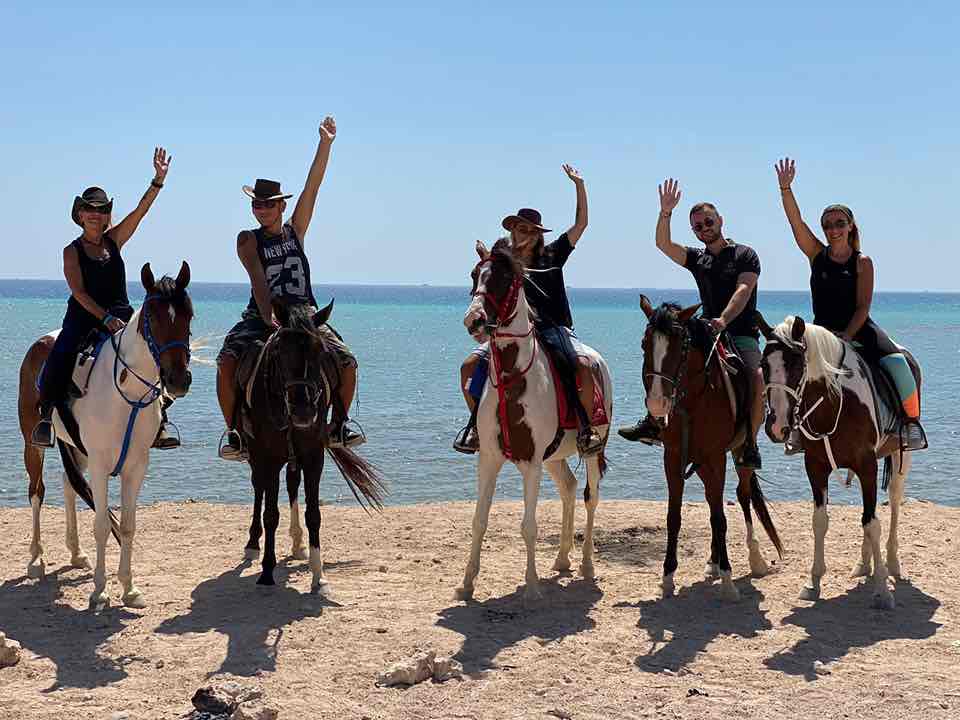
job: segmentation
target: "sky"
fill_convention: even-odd
[[[246,281],[234,248],[237,231],[255,226],[242,185],[267,176],[299,194],[316,147],[318,122],[328,113],[337,117],[338,135],[306,242],[314,282],[468,284],[475,239],[496,240],[502,218],[524,205],[541,209],[546,225],[562,230],[573,223],[576,195],[560,164],[575,164],[586,178],[591,223],[565,270],[566,283],[576,287],[692,287],[691,277],[655,249],[658,182],[678,177],[684,195],[672,222],[675,241],[695,245],[686,214],[696,200],[718,205],[728,237],[755,247],[762,261],[761,289],[802,289],[808,284],[808,269],[783,216],[773,165],[784,154],[797,159],[796,195],[806,219],[816,229],[822,207],[839,201],[854,208],[865,252],[875,260],[877,290],[960,290],[955,209],[960,198],[960,82],[960,13],[955,2],[656,3],[268,3],[63,4],[1,0],[5,35],[0,49],[0,201],[7,228],[2,278],[62,278],[62,250],[78,233],[69,216],[73,197],[89,185],[103,186],[115,199],[115,221],[135,206],[152,176],[152,147],[163,144],[174,156],[165,188],[124,253],[130,277],[148,259],[159,275],[189,260],[195,281]]]

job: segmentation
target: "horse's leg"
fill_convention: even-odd
[[[109,596],[107,592],[107,583],[105,567],[106,544],[111,528],[108,501],[108,475],[109,469],[97,459],[91,458],[89,473],[90,484],[95,506],[95,515],[94,532],[96,543],[97,553],[94,577],[94,589],[89,598],[90,609],[97,611],[101,610],[109,606]]]
[[[903,578],[898,553],[898,532],[901,507],[903,500],[905,480],[910,470],[912,462],[912,453],[906,451],[902,456],[902,464],[901,466],[900,453],[896,453],[892,458],[894,472],[890,482],[888,496],[891,516],[889,532],[886,550],[887,550],[886,564],[889,575],[898,579]]]
[[[259,542],[263,531],[261,518],[262,512],[263,489],[257,485],[252,468],[251,469],[251,481],[254,491],[254,505],[248,541],[245,547],[244,554],[245,558],[253,560],[260,556],[260,546]]]
[[[286,473],[286,481],[290,511],[289,531],[292,542],[291,557],[300,560],[305,560],[308,556],[303,541],[303,531],[300,521],[300,514],[298,498],[301,479],[301,470],[299,466],[288,463]]]
[[[674,575],[678,565],[677,556],[677,548],[681,522],[682,501],[685,483],[680,466],[680,458],[678,452],[665,451],[663,457],[664,467],[668,488],[667,535],[667,543],[661,585],[663,597],[669,597],[673,595],[675,590]]]
[[[305,474],[305,491],[306,513],[305,518],[310,548],[309,553],[309,563],[313,575],[311,583],[311,592],[317,594],[327,594],[329,582],[324,573],[322,550],[320,541],[321,515],[319,495],[319,488],[323,465],[323,455],[319,453],[319,459],[316,466],[309,468]]]
[[[43,480],[43,450],[30,444],[25,439],[24,452],[24,463],[29,477],[28,492],[29,501],[32,509],[32,537],[30,547],[30,559],[27,566],[27,576],[36,579],[42,578],[45,573],[45,563],[43,559],[43,550],[40,534],[40,514],[45,494],[45,486]]]
[[[732,570],[729,560],[726,541],[727,523],[725,516],[723,492],[724,490],[726,457],[725,453],[720,453],[698,469],[698,474],[704,482],[706,499],[710,509],[710,519],[712,539],[711,562],[715,557],[721,583],[720,595],[723,600],[734,601],[739,599],[740,595],[732,580]]]
[[[271,467],[267,468],[253,468],[258,477],[257,485],[263,488],[264,496],[263,522],[265,535],[264,540],[264,551],[261,565],[262,573],[256,584],[271,586],[275,584],[273,573],[276,563],[275,547],[276,531],[279,524],[279,510],[278,506],[279,484],[279,467]]]
[[[479,572],[480,554],[483,540],[487,527],[490,508],[498,474],[505,460],[501,454],[486,453],[481,449],[478,464],[477,474],[478,478],[478,493],[472,526],[471,549],[462,585],[455,590],[455,600],[468,600],[472,598],[475,580]]]
[[[869,544],[873,560],[874,606],[883,609],[894,609],[895,600],[888,586],[888,574],[881,552],[882,524],[876,513],[877,497],[877,463],[873,454],[863,459],[855,470],[860,479],[863,498],[863,510],[862,521],[865,539]]]
[[[599,503],[600,463],[599,454],[587,458],[587,484],[584,490],[584,499],[586,510],[586,524],[582,552],[581,575],[586,579],[593,579],[595,575],[593,560],[594,550],[593,533],[594,529],[595,513]]]
[[[826,570],[825,557],[825,537],[829,528],[828,503],[828,481],[831,470],[830,466],[821,462],[812,460],[810,454],[805,454],[805,466],[813,495],[814,505],[812,524],[814,536],[814,557],[811,569],[811,581],[810,586],[803,589],[800,596],[801,600],[816,600],[820,598],[821,588],[821,579]]]
[[[121,509],[120,532],[121,545],[118,577],[123,589],[122,601],[125,606],[133,608],[145,608],[147,604],[142,592],[133,583],[132,558],[136,528],[137,501],[146,470],[146,457],[141,464],[127,467],[121,472]]]
[[[737,495],[744,517],[746,529],[746,543],[748,551],[748,557],[752,576],[756,578],[763,577],[769,573],[769,568],[759,548],[759,543],[755,538],[751,512],[752,482],[754,471],[750,469],[741,469],[737,471],[739,480],[737,488]]]
[[[539,579],[536,566],[536,549],[537,531],[536,512],[540,485],[542,478],[542,463],[530,461],[521,471],[523,478],[524,502],[524,511],[521,526],[521,532],[526,548],[526,564],[524,598],[527,602],[535,601],[540,599]]]
[[[569,555],[573,547],[574,537],[575,498],[577,482],[565,459],[546,462],[544,465],[554,482],[561,497],[562,505],[562,519],[559,548],[558,554],[552,569],[559,572],[568,572],[571,567]]]
[[[64,472],[62,478],[63,485],[66,528],[65,535],[66,545],[71,554],[71,567],[81,569],[90,569],[90,563],[88,557],[82,550],[79,539],[78,532],[76,502],[76,493],[67,476]]]

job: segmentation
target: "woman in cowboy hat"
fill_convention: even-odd
[[[874,285],[874,269],[872,260],[861,252],[859,229],[851,210],[843,205],[830,205],[822,212],[820,222],[828,244],[821,242],[802,219],[800,210],[791,188],[795,175],[795,161],[785,157],[777,163],[776,170],[784,209],[798,246],[812,265],[810,282],[815,324],[828,328],[848,342],[856,343],[859,353],[872,365],[882,367],[893,382],[900,397],[904,427],[902,450],[918,450],[927,448],[926,435],[920,423],[920,403],[917,385],[906,357],[892,339],[869,317]],[[792,443],[788,442],[788,452],[799,452],[799,438],[795,437]]]
[[[250,197],[254,216],[260,226],[256,229],[240,231],[237,240],[237,253],[251,281],[251,297],[240,321],[228,333],[218,357],[217,390],[218,398],[227,427],[223,435],[219,454],[222,459],[244,461],[248,456],[235,426],[236,392],[236,373],[239,360],[251,342],[266,339],[279,324],[273,314],[272,301],[275,297],[289,304],[306,303],[316,307],[311,285],[310,268],[304,249],[304,238],[312,218],[319,188],[324,177],[336,131],[334,118],[327,116],[319,127],[320,140],[302,193],[288,222],[283,219],[286,202],[293,195],[283,193],[279,181],[257,179],[253,187],[243,186],[243,192]],[[329,430],[330,447],[349,447],[366,442],[363,433],[350,427],[347,413],[356,390],[357,360],[333,328],[325,324],[315,329],[325,346],[336,355],[340,369],[340,385],[337,399],[333,404],[332,424]]]
[[[71,215],[74,222],[82,228],[82,234],[63,250],[64,274],[71,293],[63,323],[40,377],[40,419],[32,434],[32,443],[44,447],[53,447],[54,435],[51,419],[53,410],[66,396],[80,344],[96,329],[114,333],[122,329],[133,313],[127,296],[125,267],[120,251],[134,233],[162,188],[172,158],[162,146],[154,150],[153,164],[155,175],[136,208],[116,226],[110,225],[113,201],[100,187],[90,187],[74,199]],[[153,446],[159,448],[170,448],[179,446],[178,438],[167,436],[163,423]]]
[[[535,272],[535,278],[525,277],[524,288],[526,300],[536,315],[537,335],[555,359],[569,405],[574,408],[580,427],[576,441],[581,455],[588,455],[601,450],[603,442],[598,432],[591,427],[587,405],[592,405],[593,391],[593,376],[589,368],[584,368],[577,352],[578,339],[575,334],[562,269],[588,224],[587,198],[584,181],[578,171],[566,163],[563,169],[576,188],[577,205],[574,225],[551,243],[545,245],[544,234],[552,231],[542,225],[541,215],[536,209],[524,208],[502,220],[502,227],[510,233],[514,255],[524,268]],[[475,413],[488,373],[488,344],[484,344],[472,351],[461,367],[461,388],[472,419],[458,434],[453,446],[455,450],[468,454],[478,452],[479,444],[475,426]],[[582,380],[581,389],[576,388],[578,371]]]

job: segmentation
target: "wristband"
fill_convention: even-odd
[[[163,183],[158,183],[154,178],[150,183],[151,186],[157,189],[162,189],[163,187]]]
[[[101,321],[103,325],[107,325],[111,319],[116,319],[112,314],[108,313],[106,313]]]

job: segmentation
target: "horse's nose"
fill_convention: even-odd
[[[669,400],[662,396],[648,396],[646,402],[648,411],[655,417],[660,418],[667,416],[669,413]]]

